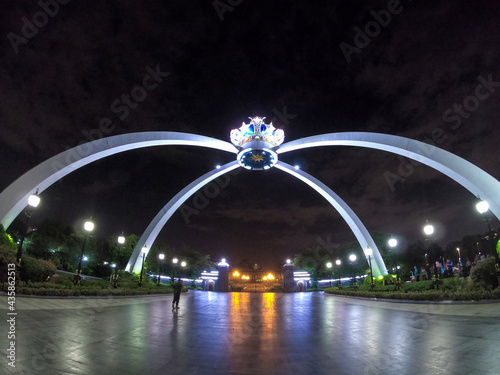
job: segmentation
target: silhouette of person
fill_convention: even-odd
[[[179,304],[180,296],[183,286],[181,279],[179,278],[175,283],[171,283],[174,293],[174,297],[172,303],[172,309],[176,308],[178,309],[179,308]],[[175,304],[175,308],[174,306]]]

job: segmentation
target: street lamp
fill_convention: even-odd
[[[355,254],[351,254],[349,257],[349,259],[351,263],[353,266],[353,275],[354,273],[353,280],[353,286],[355,291],[357,291],[357,285],[355,273],[354,268],[354,262],[356,261],[357,257]]]
[[[397,246],[398,242],[397,239],[393,238],[390,238],[388,241],[388,245],[393,248]]]
[[[28,229],[28,224],[33,212],[31,210],[27,210],[24,212],[26,216],[25,227],[21,234],[20,242],[19,242],[17,254],[16,259],[17,264],[20,266],[20,264],[22,256],[22,248],[25,237],[25,235]],[[35,208],[37,207],[40,201],[40,197],[38,195],[38,188],[36,192],[36,193],[29,196],[28,201],[28,206]]]
[[[326,265],[326,266],[330,271],[331,274],[329,275],[331,276],[330,281],[330,287],[331,289],[332,285],[333,272],[331,272],[332,264],[333,263],[329,262]]]
[[[396,271],[396,276],[397,274],[396,281],[396,291],[399,291],[401,286],[401,282],[399,276],[399,272],[400,266],[393,267],[393,272]]]
[[[115,263],[114,263],[110,266],[112,269],[111,279],[113,287],[113,288],[117,288],[118,275],[117,273],[118,271]],[[113,271],[114,269],[114,273]]]
[[[81,278],[81,272],[82,260],[83,260],[87,261],[88,259],[86,256],[84,260],[84,251],[86,243],[87,238],[90,233],[94,228],[94,224],[93,222],[89,220],[84,223],[84,230],[89,233],[84,235],[84,239],[82,247],[79,261],[77,269],[77,271],[74,277],[74,281],[75,285],[79,283]]]
[[[499,262],[498,255],[492,244],[493,244],[494,232],[491,227],[490,224],[489,217],[486,215],[482,216],[485,220],[487,225],[488,231],[486,238],[488,246],[488,252],[493,251],[496,257],[497,261],[498,262]],[[476,207],[477,211],[481,214],[485,214],[489,209],[489,205],[487,201],[480,200],[476,205]]]
[[[160,286],[161,280],[161,270],[163,261],[165,257],[166,256],[162,253],[161,252],[158,256],[160,261],[159,268],[158,278],[157,282],[157,286]]]
[[[365,253],[368,257],[369,263],[371,280],[371,284],[370,287],[372,291],[374,288],[373,273],[372,269],[371,256],[373,253],[372,249],[369,247],[367,247],[365,251]]]
[[[117,240],[119,244],[124,244],[125,242],[125,236],[124,238],[123,234],[117,237],[119,238]]]
[[[143,248],[142,246],[141,252],[143,256],[141,269],[140,276],[139,286],[143,287],[142,286],[143,282],[143,278],[144,266],[146,253],[148,252],[148,247],[147,249],[146,244]]]
[[[335,263],[336,263],[338,270],[339,283],[338,284],[339,289],[342,289],[341,275],[340,270],[341,263],[342,263],[340,259],[337,259]]]
[[[172,260],[173,266],[174,264],[172,271],[173,275],[172,276],[172,281],[175,277],[175,268],[178,262],[178,259],[177,258],[173,258]]]
[[[461,248],[457,247],[458,256],[459,260],[459,263],[461,263],[461,258],[460,249]]]
[[[434,229],[433,225],[429,224],[426,224],[423,228],[424,233],[428,236],[430,236],[434,233]]]

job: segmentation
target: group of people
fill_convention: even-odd
[[[472,267],[478,260],[483,259],[480,253],[478,259],[473,264],[468,257],[464,265],[459,258],[459,262],[455,264],[448,258],[445,263],[442,257],[437,260],[432,265],[428,261],[425,266],[419,269],[416,265],[410,273],[410,277],[412,282],[417,282],[421,280],[432,280],[434,275],[434,278],[443,278],[454,277],[455,273],[462,272],[463,276],[465,277],[469,276]]]

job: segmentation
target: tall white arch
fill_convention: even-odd
[[[298,170],[286,163],[279,160],[275,167],[297,178],[310,186],[324,197],[341,215],[353,232],[366,256],[365,248],[369,247],[373,250],[372,267],[373,275],[376,277],[389,274],[380,253],[373,239],[364,225],[351,208],[335,193],[327,186],[309,174],[299,169]],[[367,256],[367,262],[369,261]]]
[[[173,145],[187,145],[212,148],[237,154],[238,149],[230,143],[217,139],[199,135],[175,132],[141,132],[113,136],[82,144],[56,155],[28,171],[5,189],[0,195],[0,222],[6,229],[27,205],[28,197],[37,191],[40,193],[57,181],[68,174],[92,162],[121,152],[145,147]]]
[[[298,170],[283,162],[279,161],[275,167],[290,174],[309,185],[318,192],[340,213],[355,235],[363,251],[368,247],[372,248],[373,252],[373,260],[372,267],[374,276],[387,275],[387,270],[379,251],[375,243],[366,228],[350,207],[335,193],[331,189],[315,178],[305,172]],[[140,273],[142,266],[141,249],[146,245],[147,251],[145,256],[147,257],[150,248],[163,227],[173,214],[185,201],[188,198],[204,185],[223,174],[239,167],[238,163],[234,161],[223,166],[219,169],[213,170],[200,177],[187,186],[175,196],[164,206],[150,223],[138,242],[126,267],[126,271],[132,270],[135,273]]]
[[[463,186],[473,194],[488,202],[491,212],[500,220],[500,182],[480,168],[460,157],[439,148],[426,143],[402,137],[377,133],[357,132],[346,132],[344,133],[332,133],[302,138],[294,141],[283,144],[276,150],[278,154],[311,147],[330,146],[356,146],[382,150],[401,155],[427,165],[443,173]]]
[[[145,256],[147,257],[150,248],[163,227],[173,214],[188,198],[202,187],[209,182],[222,175],[235,169],[240,167],[237,161],[233,161],[224,165],[205,174],[194,181],[187,186],[177,194],[162,208],[151,222],[139,240],[130,258],[125,270],[129,271],[131,267],[134,273],[140,273],[142,266],[142,257],[140,256],[142,248],[146,245],[147,251]]]

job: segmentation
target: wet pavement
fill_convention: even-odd
[[[5,296],[0,297],[3,318],[0,324],[0,374],[7,374],[194,374],[453,374],[500,374],[500,303],[476,304],[413,304],[384,302],[325,295],[321,292],[283,294],[263,293],[224,293],[192,291],[182,294],[179,311],[171,311],[171,295],[127,298],[73,299],[17,298],[17,312],[15,330],[16,368],[9,367],[6,355],[8,346],[7,300]]]

